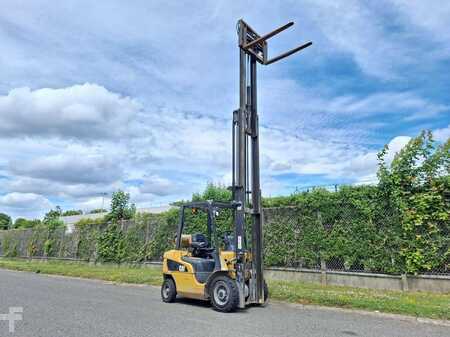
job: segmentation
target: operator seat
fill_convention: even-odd
[[[205,283],[208,277],[214,270],[215,264],[215,260],[211,257],[211,253],[215,250],[211,248],[207,239],[204,234],[193,234],[192,236],[191,247],[193,248],[192,257],[187,256],[183,256],[182,260],[192,265],[194,271],[195,277],[199,283]]]
[[[210,246],[208,240],[204,234],[198,233],[196,234],[192,234],[192,238],[191,247],[198,250],[202,250],[209,247]]]

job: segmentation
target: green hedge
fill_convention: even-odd
[[[318,190],[293,196],[289,202],[295,207],[285,208],[266,208],[264,233],[265,245],[265,260],[268,265],[293,266],[309,268],[320,268],[322,263],[328,268],[334,269],[355,270],[394,273],[402,272],[403,267],[399,258],[400,246],[394,235],[399,222],[398,215],[393,208],[381,207],[384,203],[377,198],[378,192],[377,187],[364,186],[362,187],[343,187],[337,192],[330,192],[326,190]],[[271,199],[270,204],[274,205]]]
[[[284,199],[266,199],[264,211],[264,248],[265,262],[267,266],[291,266],[307,268],[320,268],[321,264],[326,264],[327,268],[347,270],[358,270],[387,273],[402,273],[407,271],[407,263],[402,253],[403,242],[401,235],[402,231],[399,212],[386,201],[378,188],[371,186],[343,187],[336,192],[318,189],[307,193],[297,194]],[[173,246],[178,222],[178,210],[174,209],[162,214],[139,214],[132,220],[110,224],[98,223],[77,225],[74,233],[63,235],[59,231],[50,235],[46,230],[15,230],[3,232],[2,246],[3,254],[7,256],[59,256],[106,262],[141,262],[161,259],[163,252]],[[440,253],[448,249],[448,232],[443,234],[433,243],[437,248],[433,257],[435,262],[432,268],[422,267],[414,272],[424,272],[432,270],[448,272],[448,255]],[[192,233],[206,231],[206,216],[200,212],[192,214],[188,211],[186,219],[187,226],[186,231]],[[232,227],[231,213],[224,212],[218,215],[218,231],[220,236]],[[52,242],[51,249],[48,249],[48,242]]]
[[[385,200],[378,187],[370,186],[342,187],[336,193],[318,189],[307,193],[297,194],[284,199],[266,199],[264,211],[264,248],[265,262],[267,266],[291,266],[307,268],[320,268],[322,263],[331,269],[354,270],[388,273],[402,273],[407,271],[407,262],[402,253],[405,242],[401,238],[402,231],[399,212]],[[57,256],[62,253],[64,257],[69,257],[106,262],[140,262],[161,259],[163,252],[173,246],[178,220],[178,210],[174,209],[162,214],[138,214],[134,220],[110,224],[98,223],[77,225],[75,232],[64,236],[59,232],[50,237],[53,243],[51,251],[44,252],[49,234],[44,230],[7,231],[2,241],[4,255],[11,256],[24,255],[45,256]],[[431,269],[424,265],[413,272],[425,272],[433,270],[448,273],[448,255],[440,253],[448,249],[448,232],[443,231],[433,244],[437,248],[433,257],[435,262]],[[206,216],[200,212],[192,214],[188,211],[186,219],[187,226],[186,231],[192,233],[206,231]],[[226,212],[219,214],[217,223],[220,236],[226,231],[231,229],[231,214]],[[19,255],[20,247],[29,247],[23,251]]]

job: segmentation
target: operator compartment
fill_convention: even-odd
[[[189,234],[191,235],[183,234],[181,237],[181,248],[187,249],[189,251],[189,255],[186,255],[181,258],[181,260],[188,263],[192,266],[196,280],[200,283],[205,283],[209,276],[215,269],[215,261],[212,255],[214,248],[211,248],[209,243],[205,235],[200,233],[195,234]]]

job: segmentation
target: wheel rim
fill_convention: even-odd
[[[163,296],[164,298],[168,298],[169,297],[170,289],[169,285],[167,284],[165,284],[163,288]]]
[[[219,281],[215,284],[213,293],[214,299],[214,300],[218,305],[223,306],[227,304],[229,297],[229,290],[226,284],[222,281]]]

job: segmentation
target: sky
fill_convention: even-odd
[[[305,185],[376,183],[377,153],[386,143],[390,146],[389,159],[423,129],[432,130],[437,141],[444,141],[450,137],[450,26],[450,2],[435,0],[330,1],[326,0],[276,1],[38,1],[1,0],[0,26],[0,211],[15,217],[37,218],[58,204],[63,208],[88,210],[108,205],[111,194],[118,189],[126,190],[138,207],[164,205],[202,191],[208,182],[229,185],[231,176],[231,117],[238,104],[238,56],[236,22],[242,17],[261,35],[292,20],[295,25],[269,42],[269,54],[274,55],[311,40],[313,46],[283,61],[258,68],[258,99],[260,118],[262,192],[266,196],[289,194]]]

